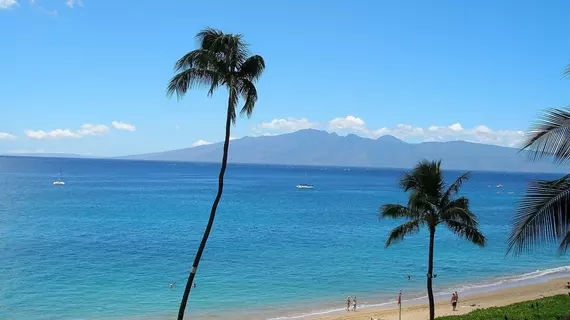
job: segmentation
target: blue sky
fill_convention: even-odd
[[[215,142],[223,139],[226,94],[223,90],[208,99],[204,90],[192,92],[179,102],[166,97],[165,88],[177,58],[195,48],[194,35],[207,25],[227,32],[244,34],[252,52],[265,58],[267,69],[258,84],[259,100],[252,119],[240,118],[231,135],[237,138],[249,135],[277,134],[309,127],[344,133],[352,132],[374,138],[383,134],[393,134],[409,142],[458,139],[514,146],[542,109],[570,104],[570,79],[561,79],[561,71],[570,61],[570,25],[567,18],[570,1],[480,1],[468,3],[457,1],[316,1],[214,1],[0,0],[0,22],[2,49],[0,57],[0,106],[2,113],[0,124],[0,153],[23,151],[38,152],[64,152],[110,156],[188,147],[200,141]]]

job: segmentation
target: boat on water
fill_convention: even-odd
[[[297,187],[295,188],[300,189],[313,189],[313,185],[306,183],[302,183],[295,186]],[[307,175],[305,171],[305,179]]]
[[[498,188],[503,188],[503,185],[502,184],[498,184],[497,187]]]
[[[60,177],[55,181],[53,181],[52,185],[65,185],[65,183],[62,178],[62,173],[60,169]]]

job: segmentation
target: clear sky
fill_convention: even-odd
[[[179,102],[166,98],[165,88],[177,58],[196,47],[194,36],[200,29],[209,26],[231,33],[243,33],[252,52],[265,58],[267,69],[258,84],[259,100],[251,119],[241,118],[231,134],[237,138],[249,135],[276,134],[310,127],[345,133],[352,132],[372,138],[389,133],[411,142],[458,139],[514,146],[542,109],[570,104],[570,79],[561,79],[561,72],[570,61],[570,1],[416,1],[344,0],[232,1],[0,0],[0,111],[0,152],[63,152],[109,156],[166,150],[223,140],[227,93],[222,90],[210,99],[203,90],[192,92]]]

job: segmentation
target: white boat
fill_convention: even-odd
[[[497,187],[498,188],[503,188],[503,185],[502,184],[498,184]]]
[[[303,184],[299,184],[295,187],[298,189],[313,189],[313,185],[305,183],[301,183]],[[305,179],[307,175],[305,172]]]
[[[60,177],[55,181],[53,181],[53,185],[65,185],[65,183],[62,179],[62,173],[60,169]]]

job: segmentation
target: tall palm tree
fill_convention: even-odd
[[[218,182],[218,190],[212,206],[209,219],[191,269],[180,306],[178,317],[179,320],[183,319],[186,306],[195,275],[215,218],[216,211],[222,195],[229,148],[231,126],[236,120],[236,109],[240,96],[244,102],[240,114],[250,117],[258,97],[256,88],[254,84],[262,74],[265,68],[264,59],[258,55],[249,56],[248,45],[244,42],[242,34],[227,34],[215,29],[207,28],[198,33],[196,37],[199,44],[199,48],[186,54],[176,62],[175,67],[176,74],[170,81],[167,88],[167,93],[170,98],[175,92],[179,99],[183,97],[189,89],[193,89],[202,86],[208,86],[208,96],[212,96],[215,90],[224,86],[228,92],[228,100],[222,161]]]
[[[475,214],[470,211],[469,202],[466,197],[456,197],[462,184],[469,179],[470,173],[465,173],[460,176],[449,186],[445,185],[443,173],[441,169],[441,161],[430,161],[425,160],[418,163],[415,168],[403,175],[399,182],[400,187],[409,194],[407,206],[396,204],[386,204],[380,207],[380,219],[388,218],[408,220],[391,231],[385,245],[387,247],[396,242],[402,240],[407,236],[417,233],[421,227],[427,227],[429,234],[429,246],[427,280],[427,287],[430,311],[430,319],[433,320],[435,314],[432,281],[434,277],[433,268],[433,260],[435,233],[438,226],[442,224],[455,234],[481,247],[485,246],[486,238],[478,229],[478,222]]]
[[[570,246],[570,213],[568,209],[570,202],[570,175],[566,175],[554,181],[538,180],[531,182],[524,197],[521,201],[514,219],[514,225],[509,240],[508,252],[519,254],[526,251],[539,244],[555,242],[559,244],[559,252],[564,254]],[[521,150],[525,152],[531,159],[535,160],[545,157],[553,158],[556,163],[567,163],[570,159],[570,106],[562,109],[549,109],[544,112],[529,135]],[[570,76],[570,66],[566,72]]]

